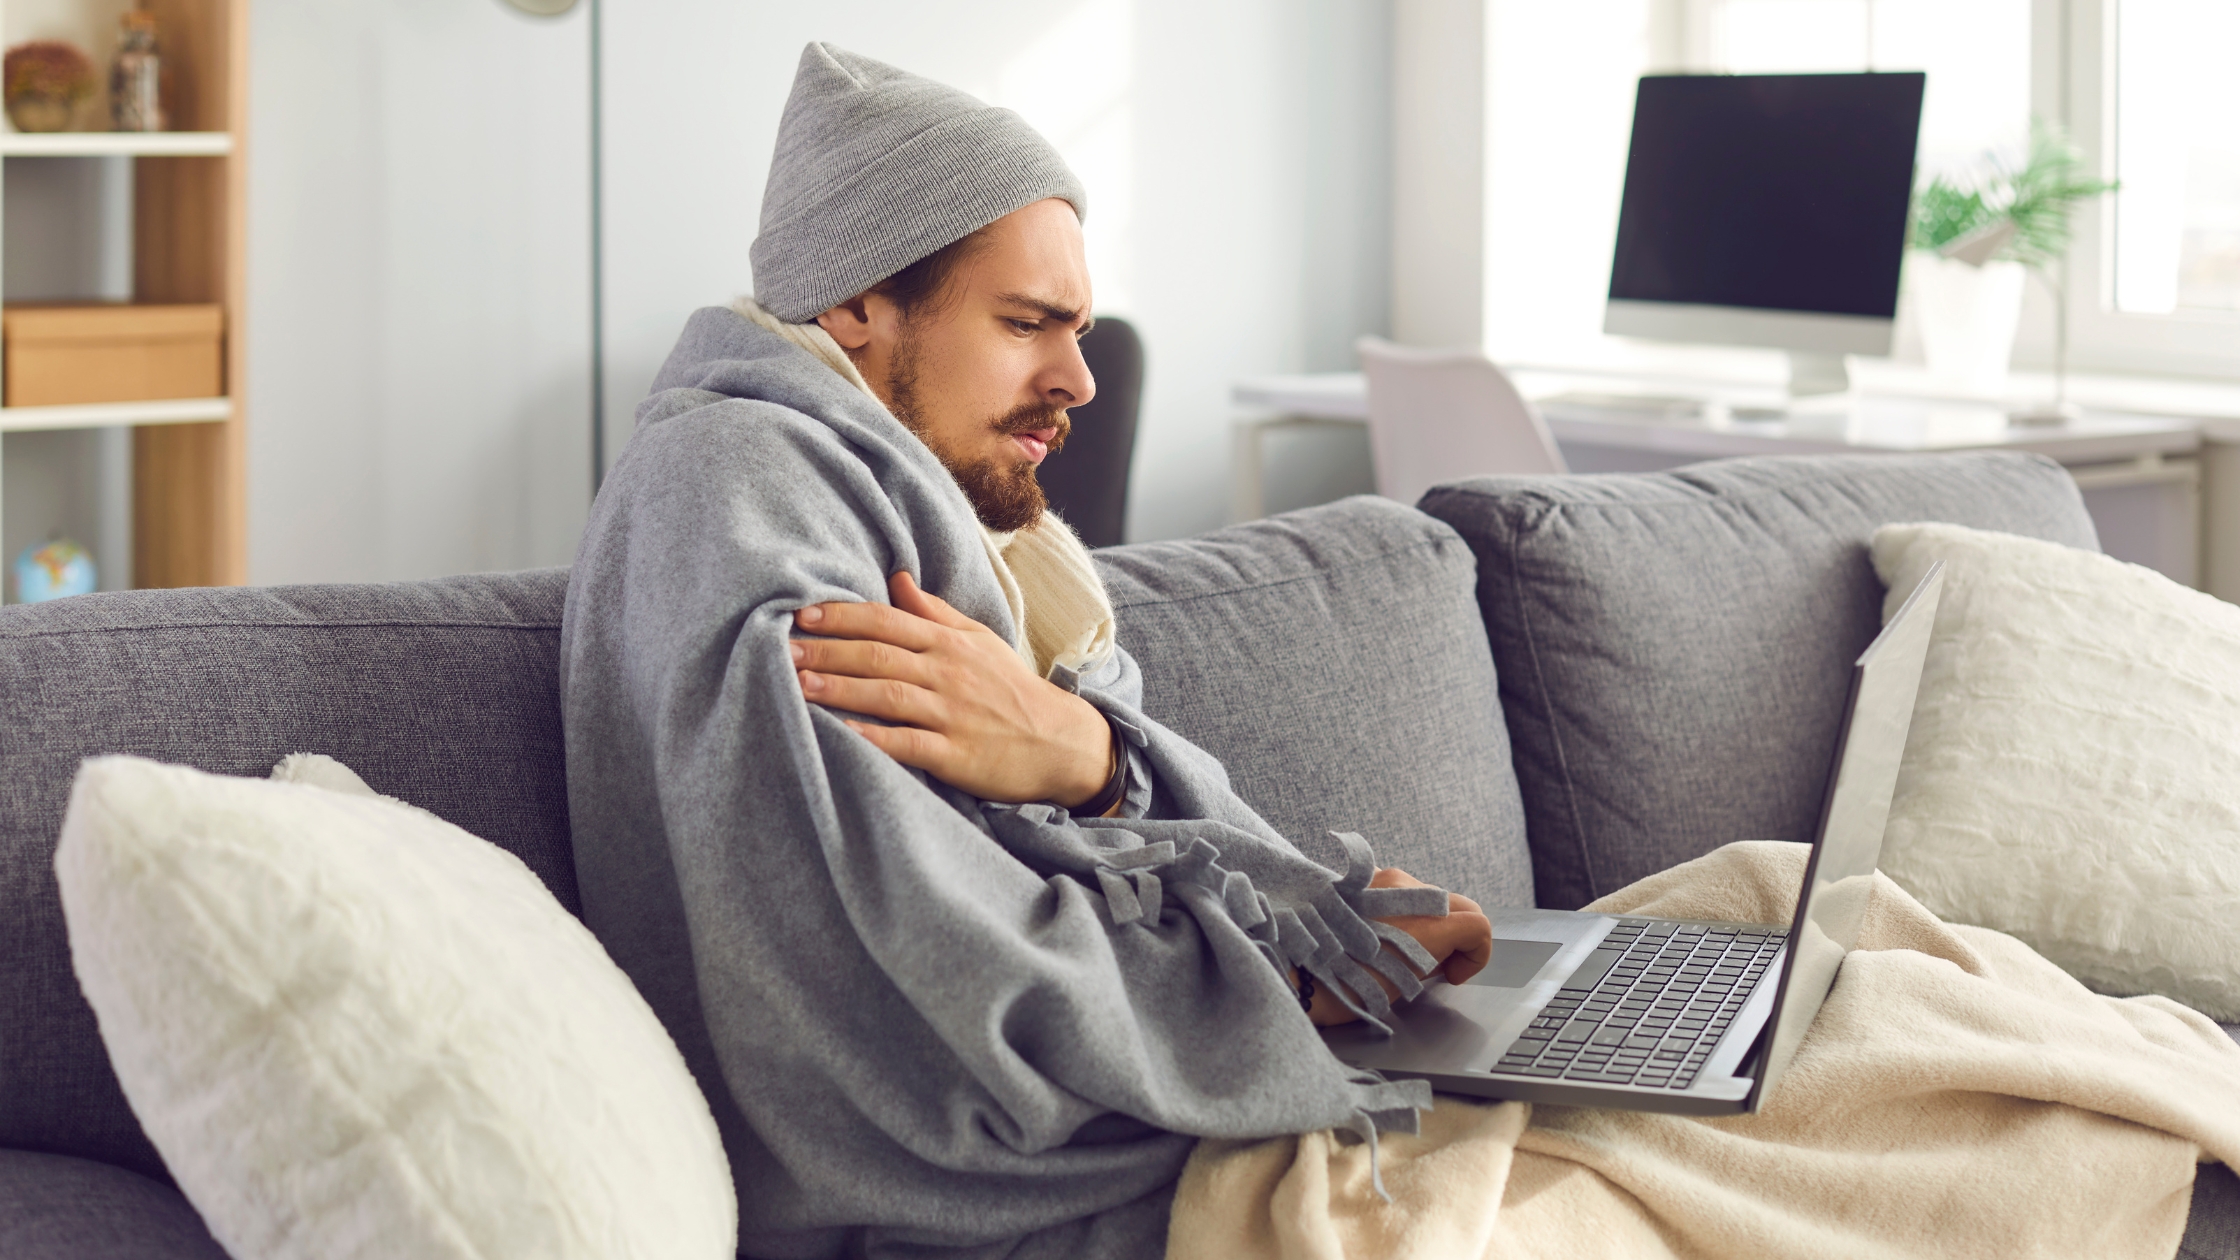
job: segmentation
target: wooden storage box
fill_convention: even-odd
[[[14,407],[213,397],[224,393],[222,357],[224,315],[219,305],[66,304],[58,305],[9,304],[0,315],[0,338],[4,338],[5,405]]]

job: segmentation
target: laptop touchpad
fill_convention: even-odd
[[[1563,946],[1558,942],[1493,938],[1490,963],[1466,983],[1470,985],[1509,988],[1520,988],[1529,984],[1546,964]]]

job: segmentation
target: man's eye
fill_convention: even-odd
[[[1010,319],[1006,321],[1016,330],[1024,334],[1031,334],[1039,331],[1039,321],[1015,319]]]

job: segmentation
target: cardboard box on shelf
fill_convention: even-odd
[[[216,304],[149,305],[106,303],[8,304],[0,314],[0,340],[4,340],[5,406],[16,407],[212,397],[224,394],[223,359],[224,314]]]

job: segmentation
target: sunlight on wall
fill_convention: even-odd
[[[1579,0],[1555,5],[1538,0],[1489,0],[1486,234],[1486,345],[1495,358],[1528,359],[1599,338],[1625,165],[1636,79],[1651,63],[1649,0]]]
[[[1134,8],[1132,0],[1090,0],[1002,67],[992,91],[982,94],[991,103],[1014,109],[1055,145],[1090,192],[1090,211],[1083,231],[1098,311],[1121,314],[1133,308],[1132,209],[1135,195],[1133,83]]]

